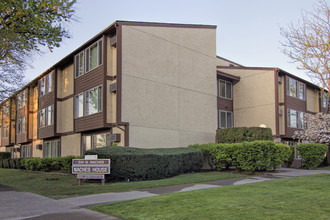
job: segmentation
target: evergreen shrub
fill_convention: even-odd
[[[106,175],[108,180],[144,180],[159,179],[169,177],[188,172],[200,171],[203,164],[203,155],[202,150],[185,148],[171,148],[165,149],[161,148],[155,149],[146,149],[129,147],[113,146],[105,146],[107,147],[98,148],[86,151],[85,155],[98,155],[98,159],[111,159],[110,175]]]
[[[302,158],[303,159],[302,164],[303,167],[308,169],[312,168],[317,167],[324,161],[325,155],[328,150],[328,149],[327,145],[323,144],[315,143],[307,143],[305,144],[301,144],[296,146],[296,148],[299,152]]]

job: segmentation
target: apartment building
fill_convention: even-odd
[[[86,150],[112,144],[123,146],[150,148],[184,147],[190,144],[215,142],[216,128],[251,126],[262,126],[271,128],[276,141],[285,142],[291,141],[294,130],[303,129],[303,113],[308,112],[314,113],[325,110],[326,103],[321,99],[318,87],[278,68],[258,68],[246,67],[223,58],[216,56],[216,26],[117,21],[65,57],[0,104],[1,133],[0,151],[10,151],[14,157],[51,157],[73,155],[82,155]]]
[[[307,81],[278,68],[246,67],[217,56],[217,68],[219,96],[218,99],[218,111],[219,117],[218,128],[231,127],[233,126],[238,127],[268,127],[272,129],[274,140],[288,144],[294,144],[296,141],[292,139],[294,132],[298,130],[304,129],[304,114],[309,113],[326,112],[328,103],[322,95],[319,87]],[[230,91],[228,96],[227,90]]]
[[[117,21],[47,70],[1,104],[1,151],[11,151],[14,157],[50,157],[72,155],[82,155],[85,150],[106,145],[116,144],[122,146],[145,147],[145,148],[186,146],[193,143],[213,142],[217,125],[216,102],[216,67],[215,63],[216,47],[216,26],[208,25],[192,25]]]

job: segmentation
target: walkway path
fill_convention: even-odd
[[[274,179],[296,177],[324,173],[330,174],[330,170],[303,170],[283,168],[279,170],[284,172],[272,173],[262,176],[249,177],[215,181],[195,184],[187,184],[154,188],[143,189],[134,191],[100,194],[69,198],[59,200],[55,200],[34,194],[20,191],[4,186],[0,185],[0,219],[48,219],[46,220],[59,219],[64,220],[68,219],[73,220],[77,219],[81,220],[88,219],[119,219],[114,217],[113,217],[89,210],[84,208],[92,205],[112,202],[123,201],[154,196],[168,193],[188,191],[230,185],[236,185],[266,181]]]

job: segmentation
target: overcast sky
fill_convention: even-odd
[[[280,49],[280,43],[283,39],[280,34],[280,27],[288,25],[291,21],[295,22],[300,19],[302,10],[312,10],[315,0],[166,0],[162,1],[158,0],[130,0],[78,0],[76,6],[76,15],[80,21],[69,24],[70,33],[72,37],[63,41],[60,47],[55,49],[52,53],[47,51],[41,56],[35,55],[32,60],[32,68],[27,69],[26,76],[28,82],[42,73],[85,42],[107,27],[116,20],[175,23],[217,25],[217,55],[221,56],[228,59],[245,66],[260,67],[277,67],[303,78],[310,80],[303,71],[297,70],[296,64],[290,63],[289,58],[282,53]]]

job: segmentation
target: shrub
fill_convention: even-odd
[[[0,152],[0,160],[6,159],[10,159],[11,157],[11,153],[9,152]]]
[[[27,158],[21,159],[20,167],[24,169],[35,171],[41,171],[46,172],[55,171],[59,171],[67,173],[71,173],[72,159],[78,158],[82,158],[80,157],[70,156],[65,156],[67,157],[46,158]]]
[[[191,145],[188,147],[200,149],[205,152],[204,155],[209,155],[215,166],[218,170],[232,166],[236,166],[237,169],[243,169],[250,172],[253,172],[257,170],[275,169],[280,166],[283,162],[288,161],[291,153],[290,147],[283,144],[275,143],[271,141],[256,141],[252,142],[248,142],[229,144],[225,144],[221,143],[219,144],[197,145]]]
[[[159,179],[176,175],[188,172],[198,171],[201,169],[203,161],[203,155],[201,150],[185,148],[155,149],[147,149],[128,147],[110,146],[90,150],[85,153],[87,155],[97,154],[98,158],[107,159],[111,159],[111,174],[107,175],[107,179],[118,180],[136,180]]]
[[[327,145],[315,143],[308,143],[306,144],[301,144],[296,146],[296,148],[299,152],[302,158],[303,159],[302,164],[303,167],[308,169],[313,168],[318,166],[323,162],[325,155],[325,154],[328,150],[328,149]]]
[[[218,129],[216,135],[216,142],[219,143],[240,143],[246,141],[267,140],[272,140],[272,130],[269,128],[252,127],[248,128],[244,127],[234,127],[236,128],[232,128]]]

